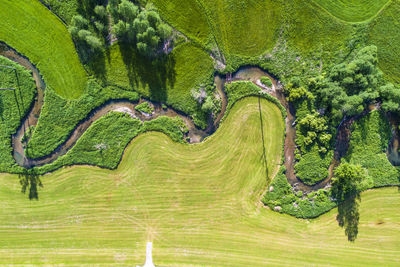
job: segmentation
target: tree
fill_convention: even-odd
[[[151,5],[147,5],[145,9],[141,10],[137,5],[127,0],[122,0],[119,4],[118,1],[110,1],[108,8],[113,18],[114,24],[114,32],[119,40],[122,42],[134,45],[140,54],[150,57],[155,55],[162,44],[165,41],[172,35],[172,29],[167,24],[163,23],[158,13]]]
[[[396,112],[400,112],[400,105],[399,107],[400,99],[400,88],[395,87],[393,84],[389,83],[382,86],[379,89],[380,98],[382,102],[382,109],[386,111]]]
[[[332,195],[335,197],[338,204],[338,212],[337,219],[339,226],[345,228],[345,233],[347,236],[349,241],[354,242],[358,233],[359,211],[358,212],[361,191],[373,185],[372,179],[366,174],[366,170],[359,165],[355,165],[345,162],[335,169],[334,177],[332,180]]]
[[[348,61],[335,65],[327,76],[321,76],[314,79],[309,84],[310,90],[318,96],[318,102],[319,106],[326,108],[331,112],[331,117],[333,121],[338,122],[345,116],[351,116],[359,114],[372,102],[379,98],[379,89],[384,83],[382,74],[377,65],[377,50],[376,46],[367,46],[355,52],[353,56]]]
[[[332,179],[332,192],[337,201],[341,202],[348,198],[352,196],[358,197],[360,192],[366,189],[372,185],[371,178],[367,177],[366,170],[359,165],[355,165],[345,162],[337,167],[334,173],[334,177]]]

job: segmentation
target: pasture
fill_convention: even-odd
[[[364,21],[370,19],[375,16],[384,8],[387,3],[391,2],[391,0],[339,0],[335,1],[327,0],[312,0],[319,5],[332,15],[338,18],[347,22],[359,22]]]
[[[86,86],[87,75],[79,59],[74,45],[67,29],[60,19],[58,18],[43,5],[38,1],[12,0],[0,1],[0,41],[5,42],[30,60],[39,70],[43,76],[47,86],[50,87],[61,96],[67,98],[78,98],[83,92]]]
[[[4,174],[0,176],[0,200],[2,204],[0,215],[1,238],[0,243],[0,264],[77,264],[81,265],[106,264],[144,264],[146,240],[153,240],[153,257],[155,264],[163,266],[234,266],[301,265],[305,264],[326,265],[399,265],[398,254],[400,250],[400,217],[397,211],[400,201],[398,188],[389,188],[365,192],[362,197],[361,216],[359,239],[353,244],[348,242],[342,230],[335,221],[336,209],[315,220],[301,220],[262,208],[260,198],[266,186],[265,170],[262,161],[262,155],[259,106],[257,97],[243,99],[233,106],[229,115],[215,134],[204,142],[196,145],[177,144],[161,133],[150,132],[139,136],[128,146],[119,168],[114,171],[85,166],[68,167],[42,177],[44,188],[39,191],[39,201],[29,201],[26,195],[19,193],[20,187],[16,176]],[[284,127],[279,108],[266,100],[261,100],[261,108],[270,176],[278,169]]]

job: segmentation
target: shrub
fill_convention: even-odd
[[[151,105],[147,102],[144,102],[136,106],[135,107],[135,108],[137,111],[145,113],[150,114],[154,112],[154,108],[150,106]]]

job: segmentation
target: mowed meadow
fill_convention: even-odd
[[[400,240],[400,193],[397,188],[388,188],[369,191],[363,194],[360,214],[359,236],[355,243],[348,242],[343,229],[337,226],[335,210],[314,220],[301,220],[266,209],[261,204],[260,199],[267,186],[263,154],[260,118],[260,109],[262,115],[265,146],[270,176],[277,172],[281,159],[284,125],[279,108],[266,100],[250,97],[236,103],[217,132],[202,143],[190,145],[174,143],[164,134],[152,132],[141,135],[133,140],[127,149],[117,170],[108,170],[86,166],[76,166],[62,169],[41,178],[44,185],[39,191],[39,200],[30,201],[27,196],[19,193],[21,189],[16,176],[1,174],[0,200],[2,204],[0,215],[0,264],[72,264],[76,265],[111,264],[131,265],[144,263],[146,241],[153,241],[153,257],[155,264],[162,266],[215,266],[322,265],[393,265],[399,264]]]

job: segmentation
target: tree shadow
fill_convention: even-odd
[[[339,226],[345,229],[345,233],[348,239],[348,241],[353,242],[356,240],[358,234],[359,214],[359,203],[361,200],[359,194],[357,194],[342,202],[338,206],[338,214],[336,218],[338,222]]]
[[[26,168],[25,173],[19,175],[19,179],[21,186],[21,191],[24,195],[28,190],[28,196],[30,200],[34,199],[39,200],[38,187],[43,187],[43,185],[40,179],[40,176],[32,169],[27,170]]]
[[[172,88],[175,83],[175,60],[173,56],[169,56],[164,54],[158,55],[152,58],[141,55],[137,50],[130,45],[126,44],[120,44],[120,51],[126,68],[127,68],[130,87],[134,89],[137,88],[145,88],[149,91],[146,93],[151,100],[159,102],[167,102],[167,88]]]

